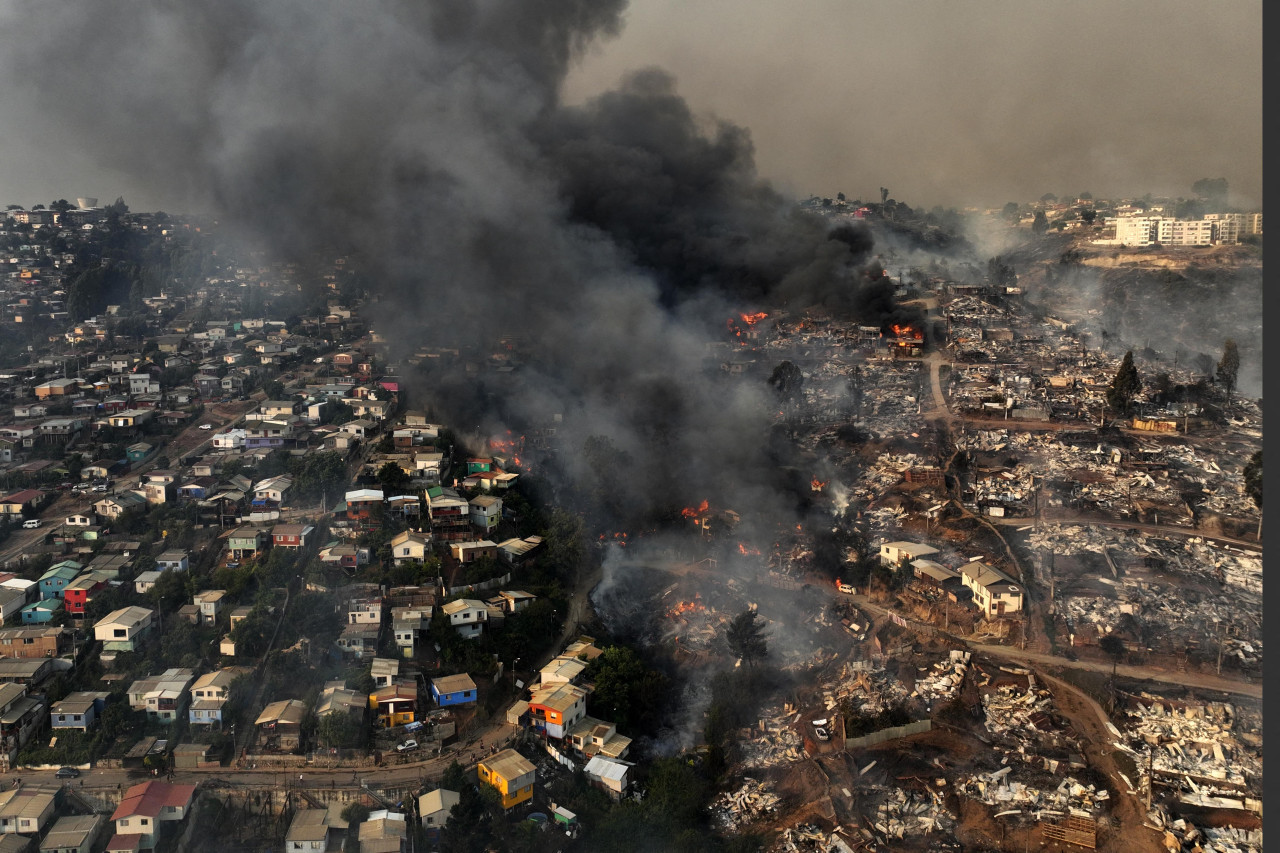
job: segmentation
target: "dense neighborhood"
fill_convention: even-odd
[[[1261,742],[1255,712],[1229,692],[1166,696],[1148,692],[1177,661],[1224,690],[1248,693],[1260,671],[1260,487],[1227,474],[1260,459],[1261,410],[1234,389],[1240,364],[1231,341],[1211,384],[1212,362],[1165,366],[1153,349],[1124,355],[1085,346],[1087,314],[1030,308],[1027,292],[1053,302],[1089,245],[1139,269],[1160,247],[1113,247],[1126,219],[1077,215],[1140,208],[1084,199],[989,214],[1058,243],[1060,256],[993,258],[987,266],[880,271],[902,319],[868,327],[821,308],[741,314],[707,348],[699,369],[723,382],[759,383],[774,392],[803,524],[750,517],[745,505],[673,507],[654,530],[613,531],[609,490],[554,501],[535,463],[558,451],[555,427],[497,436],[441,420],[422,391],[424,365],[518,386],[519,341],[503,337],[492,354],[419,346],[398,362],[377,328],[369,284],[348,257],[283,265],[234,247],[212,218],[183,218],[80,199],[8,212],[0,229],[6,305],[0,342],[0,769],[14,784],[0,796],[0,845],[38,840],[41,850],[214,850],[369,851],[522,849],[695,849],[713,831],[719,849],[794,851],[952,849],[958,833],[1002,832],[1102,848],[1141,801],[1147,825],[1193,845],[1184,807],[1211,808],[1242,850],[1253,850]],[[888,206],[812,199],[807,206],[836,222],[884,218]],[[1082,731],[1105,724],[1087,708],[1106,702],[1120,758],[1101,757]],[[1234,223],[1216,249],[1246,259],[1261,215]],[[600,440],[582,455],[622,479],[625,455]],[[1112,673],[1104,683],[1047,666],[1036,654]],[[1214,724],[1237,733],[1226,751],[1201,748]],[[1231,612],[1231,627],[1210,638],[1202,626]]]

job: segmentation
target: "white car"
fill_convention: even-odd
[[[212,425],[210,424],[201,424],[199,427],[200,430],[208,430],[212,429]]]
[[[418,749],[418,742],[414,739],[409,739],[397,745],[396,748],[398,752],[406,752]]]

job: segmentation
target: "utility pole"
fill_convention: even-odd
[[[1219,625],[1216,674],[1220,676],[1223,648],[1223,623],[1217,620],[1214,621]]]

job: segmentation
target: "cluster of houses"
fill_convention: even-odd
[[[910,565],[914,582],[938,590],[952,602],[972,605],[987,618],[994,618],[1021,612],[1024,607],[1024,589],[1018,582],[980,558],[965,560],[953,568],[932,559],[940,553],[938,549],[923,543],[903,541],[881,543],[878,555],[883,566],[895,568]]]
[[[58,814],[68,810],[66,799],[57,792],[19,785],[0,792],[0,850],[30,851],[37,849],[42,853],[136,853],[157,848],[163,839],[170,840],[179,835],[198,795],[196,785],[171,783],[155,780],[133,785],[124,792],[121,801],[111,814]]]

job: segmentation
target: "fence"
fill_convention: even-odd
[[[930,731],[932,727],[931,719],[923,720],[899,726],[884,729],[856,738],[846,738],[845,745],[846,749],[866,747],[876,745],[886,741]]]
[[[454,596],[463,593],[485,591],[503,586],[511,582],[511,574],[507,573],[506,575],[481,582],[473,584],[466,584],[448,588],[448,596]]]
[[[564,766],[572,772],[576,771],[576,766],[573,761],[554,747],[549,744],[544,744],[545,751],[559,763]]]

